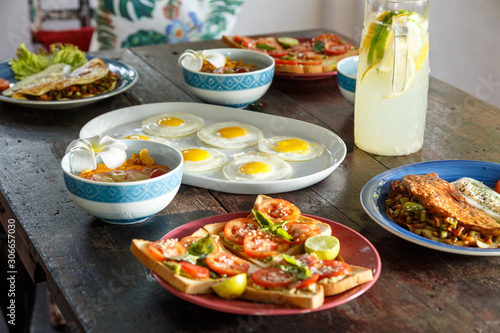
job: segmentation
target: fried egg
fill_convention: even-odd
[[[234,159],[223,167],[223,172],[226,178],[233,181],[271,181],[289,178],[293,175],[293,169],[289,163],[277,157],[263,153],[257,152],[252,152],[245,154],[239,154],[234,156]]]
[[[221,148],[244,148],[256,145],[259,139],[263,138],[263,134],[261,130],[254,126],[247,124],[236,122],[222,122],[207,126],[199,130],[197,134],[200,141],[206,144]]]
[[[184,148],[178,148],[182,155],[184,160],[183,169],[184,172],[189,173],[199,172],[211,170],[221,167],[227,163],[227,159],[226,155],[216,149],[212,148],[200,147],[188,147]]]
[[[306,140],[295,137],[275,136],[277,137],[265,138],[258,141],[258,149],[262,152],[276,156],[286,161],[304,161],[313,159],[320,156],[324,150],[323,146],[315,142],[311,142]]]
[[[142,131],[147,134],[155,136],[166,137],[183,137],[194,133],[204,126],[204,120],[197,116],[188,113],[172,112],[153,116],[142,121]]]
[[[153,141],[169,145],[171,144],[171,142],[163,138],[154,136],[139,134],[134,134],[123,137],[122,139],[129,139],[134,140],[132,139],[139,140],[144,140]]]

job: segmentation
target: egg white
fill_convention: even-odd
[[[304,161],[313,159],[318,157],[322,154],[324,150],[323,146],[315,142],[313,142],[296,137],[276,136],[269,138],[264,138],[258,141],[258,147],[259,151],[273,155],[278,157],[286,161]],[[290,139],[295,139],[304,141],[307,145],[307,150],[300,152],[290,152],[282,151],[278,149],[278,143],[285,140],[289,140]]]
[[[263,153],[257,152],[252,152],[245,154],[239,154],[234,156],[234,159],[223,167],[223,172],[226,178],[233,181],[242,181],[240,182],[249,181],[272,181],[289,178],[292,176],[293,172],[292,166],[287,162],[277,157]],[[268,172],[264,173],[248,174],[240,171],[240,167],[252,162],[262,162],[267,164],[273,169]]]
[[[140,134],[133,134],[131,135],[130,135],[122,137],[122,139],[141,140],[148,140],[157,142],[169,145],[172,143],[170,141],[164,138],[159,137],[150,135]]]
[[[166,113],[153,116],[142,121],[142,131],[147,134],[155,136],[166,137],[183,137],[194,133],[204,126],[204,122],[203,118],[188,113],[176,112],[172,112],[170,113]],[[184,122],[177,126],[159,125],[158,121],[163,118],[178,118]]]
[[[198,149],[203,150],[209,153],[211,155],[206,159],[197,161],[189,160],[184,157],[183,168],[183,172],[188,173],[193,173],[207,171],[219,168],[225,165],[228,160],[226,155],[216,149],[212,148],[202,147],[185,147],[181,148],[175,148],[182,152],[188,149]]]
[[[258,128],[251,125],[238,122],[222,122],[207,126],[199,130],[197,133],[199,140],[206,144],[220,148],[244,148],[256,145],[259,139],[263,138],[263,132]],[[226,138],[217,134],[220,130],[228,127],[240,127],[245,129],[249,132],[244,135],[231,138]]]

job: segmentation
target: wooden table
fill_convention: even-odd
[[[139,73],[139,82],[128,92],[86,107],[72,110],[32,110],[5,103],[0,103],[0,182],[3,229],[14,223],[17,254],[34,282],[45,281],[66,319],[71,331],[114,332],[291,331],[386,332],[390,331],[439,332],[446,331],[491,332],[500,330],[500,307],[498,282],[500,259],[496,257],[474,257],[435,251],[406,241],[388,232],[372,221],[362,208],[359,197],[362,187],[373,177],[391,168],[422,161],[460,159],[500,162],[500,110],[431,76],[424,148],[413,155],[402,157],[385,157],[368,155],[353,144],[353,108],[340,94],[335,77],[312,81],[276,79],[261,101],[267,105],[266,113],[303,120],[332,130],[344,140],[348,149],[346,159],[326,180],[301,190],[274,195],[296,203],[303,212],[337,221],[360,233],[374,244],[382,259],[382,275],[373,287],[355,300],[328,310],[293,316],[253,316],[229,314],[206,309],[177,298],[162,288],[130,252],[129,248],[132,238],[155,240],[177,227],[194,220],[224,213],[249,210],[256,196],[230,194],[183,185],[172,203],[159,214],[139,225],[115,226],[96,220],[78,208],[69,197],[63,183],[60,161],[69,142],[78,137],[80,128],[91,119],[103,113],[131,105],[159,102],[195,102],[194,98],[185,89],[176,59],[186,49],[205,49],[224,46],[220,40],[188,44],[164,45],[102,52],[97,55],[120,60],[135,67]],[[312,37],[321,31],[293,32],[297,36]]]

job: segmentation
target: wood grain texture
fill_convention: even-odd
[[[19,234],[19,252],[24,251],[27,267],[33,279],[45,279],[73,331],[104,332],[170,331],[181,332],[287,331],[350,332],[440,332],[444,331],[491,332],[500,330],[500,305],[498,301],[498,277],[499,258],[462,256],[430,250],[396,237],[375,224],[363,210],[359,198],[360,190],[371,178],[391,168],[423,161],[449,159],[468,159],[500,162],[500,153],[495,144],[500,138],[500,110],[441,81],[431,77],[424,148],[417,153],[402,157],[384,157],[367,154],[353,144],[353,107],[340,95],[335,77],[312,81],[275,79],[262,101],[268,107],[262,112],[306,121],[330,129],[346,142],[347,156],[338,168],[322,182],[301,190],[273,195],[293,202],[304,212],[337,221],[360,233],[376,247],[382,259],[382,273],[376,284],[363,295],[337,308],[295,316],[250,316],[229,314],[202,308],[177,298],[162,288],[128,250],[132,238],[154,240],[191,221],[228,212],[247,211],[252,207],[255,196],[230,194],[183,185],[171,204],[161,212],[143,223],[125,227],[107,224],[91,217],[74,204],[64,187],[59,164],[68,143],[76,137],[84,124],[100,114],[126,106],[160,102],[192,102],[197,100],[185,89],[177,58],[186,49],[204,49],[226,46],[220,41],[207,41],[188,44],[160,45],[98,53],[98,55],[126,62],[139,71],[139,82],[125,93],[89,106],[72,110],[31,110],[4,103],[0,104],[0,187],[2,203],[16,220]],[[296,37],[314,36],[323,31],[314,30],[281,34]]]

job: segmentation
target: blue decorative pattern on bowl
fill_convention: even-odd
[[[338,75],[338,78],[337,78],[339,86],[346,90],[354,93],[355,92],[356,84],[356,80],[342,75]]]
[[[274,74],[274,67],[270,70],[261,72],[256,72],[249,75],[228,74],[224,77],[218,76],[214,76],[192,72],[183,68],[183,76],[186,83],[191,86],[201,89],[220,91],[233,91],[257,88],[268,83],[272,82]]]
[[[145,181],[130,183],[124,183],[128,185],[118,185],[115,183],[111,186],[107,184],[99,184],[95,182],[84,182],[75,179],[66,174],[63,174],[66,186],[69,192],[81,198],[97,202],[112,203],[122,203],[142,201],[159,197],[168,193],[178,187],[183,175],[182,168],[170,172],[170,177],[157,181]]]

